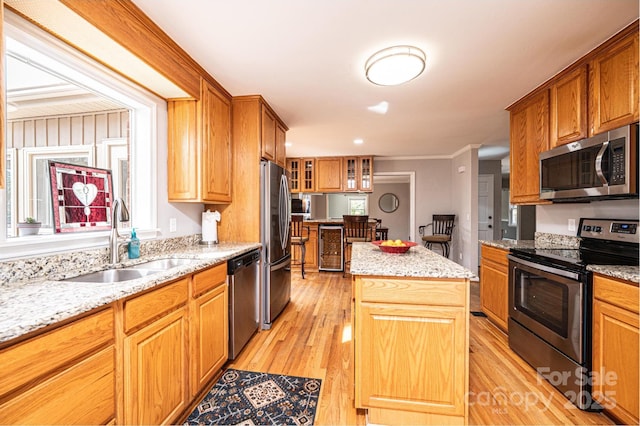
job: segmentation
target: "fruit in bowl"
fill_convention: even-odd
[[[417,243],[411,241],[393,240],[379,240],[377,241],[373,241],[372,243],[377,246],[383,251],[387,253],[404,253],[408,251],[412,247],[417,245]]]

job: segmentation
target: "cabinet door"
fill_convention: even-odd
[[[373,157],[359,157],[358,160],[359,177],[358,186],[361,191],[373,192]]]
[[[356,384],[360,384],[356,390],[356,407],[361,408],[382,408],[456,416],[465,416],[466,368],[466,308],[454,307],[441,307],[361,302],[356,314]]]
[[[276,154],[276,163],[280,165],[280,166],[284,168],[286,164],[286,148],[285,144],[286,140],[286,130],[278,123],[276,123],[275,132],[275,142],[276,146],[275,150]]]
[[[506,332],[508,319],[508,268],[490,261],[482,259],[481,269],[480,295],[482,310],[499,328]]]
[[[305,268],[316,269],[318,268],[318,225],[310,225],[309,239],[306,244]]]
[[[566,76],[553,83],[550,88],[550,148],[576,141],[587,137],[587,71],[586,65],[580,67]]]
[[[342,184],[343,182],[342,157],[331,157],[329,158],[317,158],[315,163],[316,167],[316,190],[319,192],[342,192],[343,188]]]
[[[187,385],[188,376],[186,351],[187,335],[187,325],[185,308],[184,307],[170,313],[124,339],[124,371],[130,372],[124,376],[125,424],[169,424],[175,421],[177,417],[186,407],[188,390]]]
[[[203,79],[202,88],[202,97],[201,101],[203,122],[202,133],[202,160],[201,164],[202,170],[202,201],[227,203],[231,201],[231,101]]]
[[[638,121],[639,115],[638,105],[639,101],[638,42],[639,35],[637,31],[611,47],[590,62],[589,84],[590,116],[591,121],[588,134],[593,135]]]
[[[196,395],[219,370],[227,360],[228,356],[228,286],[224,283],[194,300],[191,328],[192,379],[192,396]]]
[[[30,387],[24,392],[0,405],[0,420],[2,424],[107,424],[115,419],[115,351],[112,345],[101,351],[71,366],[45,382]]]
[[[315,159],[304,159],[302,162],[303,168],[302,183],[301,187],[303,192],[315,192],[316,188],[315,179]]]
[[[196,100],[168,101],[168,159],[167,163],[168,183],[168,201],[196,201],[199,197],[199,185],[200,177],[198,157],[200,149],[198,141],[198,109]]]
[[[639,367],[640,361],[637,349],[640,345],[639,324],[638,314],[604,302],[595,298],[593,306],[593,370],[600,379],[595,381],[593,388],[593,395],[603,406],[626,424],[638,424],[639,418],[639,402],[640,398],[639,387],[640,380]]]
[[[549,128],[549,99],[548,90],[544,90],[539,94],[515,108],[511,112],[510,128],[511,132],[511,172],[510,183],[511,187],[510,196],[512,204],[538,204],[542,203],[539,198],[539,153],[548,150]]]
[[[287,162],[287,167],[286,167],[289,172],[289,185],[291,193],[298,193],[301,191],[301,187],[300,183],[301,181],[301,167],[302,159],[288,159]]]
[[[261,126],[261,148],[262,158],[272,161],[276,161],[276,122],[275,118],[268,108],[262,105]]]
[[[344,171],[344,175],[343,190],[346,192],[354,192],[359,190],[359,162],[357,157],[343,157]]]

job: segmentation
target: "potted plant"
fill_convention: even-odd
[[[20,236],[33,235],[37,235],[41,226],[41,222],[36,221],[33,217],[26,217],[24,222],[19,222],[17,226],[18,228],[18,232]]]

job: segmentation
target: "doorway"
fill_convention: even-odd
[[[373,192],[370,197],[369,210],[369,216],[373,218],[378,218],[382,219],[382,226],[389,228],[388,238],[415,241],[416,235],[415,202],[415,171],[408,171],[406,172],[376,172],[373,177]],[[398,196],[398,204],[397,209],[390,213],[386,213],[379,207],[379,199],[385,194],[391,192]]]

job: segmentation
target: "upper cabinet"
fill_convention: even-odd
[[[513,107],[510,112],[510,198],[511,204],[534,204],[541,203],[539,196],[539,154],[549,149],[549,100],[548,91],[544,91]]]
[[[591,121],[589,131],[590,135],[598,134],[639,120],[639,96],[638,43],[639,37],[637,29],[631,34],[599,53],[589,64],[589,92]]]
[[[539,199],[539,156],[541,152],[638,121],[639,117],[639,79],[638,50],[639,46],[638,21],[636,21],[509,107],[510,117],[511,174],[510,181],[512,204],[539,204],[547,202]]]
[[[199,101],[191,100],[173,100],[168,102],[168,201],[181,202],[198,202],[227,203],[231,202],[231,101],[215,87],[202,78],[201,85],[201,97]]]
[[[316,192],[315,177],[315,158],[291,158],[287,160],[287,169],[289,172],[289,180],[290,190],[292,193],[307,192]]]
[[[316,191],[321,192],[342,192],[343,188],[343,157],[321,157],[316,159]]]
[[[373,157],[345,157],[343,160],[345,170],[344,171],[344,179],[343,190],[346,192],[353,192],[360,191],[369,192],[373,191],[372,177],[373,173]]]
[[[562,78],[552,83],[550,87],[550,148],[582,139],[587,138],[587,66],[583,65]]]
[[[275,112],[274,114],[265,102],[261,106],[261,155],[264,159],[275,162],[282,167],[286,167],[286,149],[285,145],[286,133],[287,128],[276,119]]]

